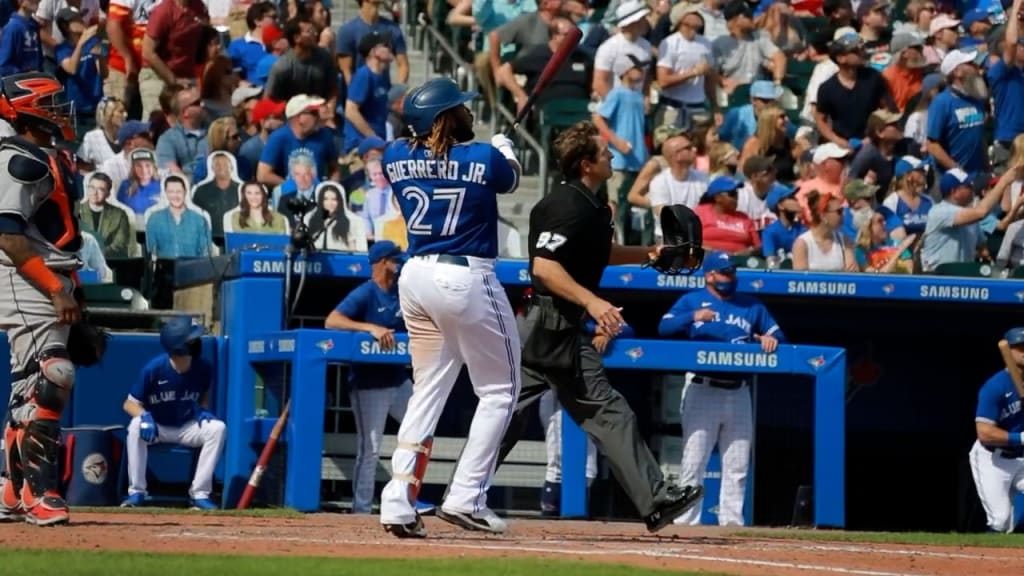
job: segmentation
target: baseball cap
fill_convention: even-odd
[[[962,51],[957,49],[949,52],[943,59],[940,66],[940,71],[943,76],[948,77],[959,65],[970,63],[974,63],[977,56],[976,51]]]
[[[646,3],[639,0],[628,0],[618,6],[615,11],[616,21],[615,23],[617,27],[624,27],[639,21],[650,13],[650,10]]]
[[[374,243],[368,250],[368,258],[371,265],[383,259],[401,257],[403,254],[400,248],[394,242],[387,240],[381,240]]]
[[[764,80],[759,80],[752,83],[750,87],[750,97],[763,100],[778,100],[782,95],[782,88],[774,84],[773,82]]]
[[[1015,346],[1024,344],[1024,327],[1016,327],[1008,330],[1003,337],[1008,342],[1010,346]]]
[[[972,186],[972,180],[969,175],[959,168],[955,168],[946,172],[940,179],[940,191],[942,196],[946,196],[961,186]]]
[[[392,85],[388,92],[388,103],[389,107],[393,106],[397,102],[403,99],[409,91],[408,84],[398,83]]]
[[[934,73],[927,74],[922,80],[921,93],[926,93],[939,86],[944,82],[944,77],[940,74],[932,72]]]
[[[879,109],[872,113],[871,117],[877,118],[886,125],[896,124],[900,122],[902,118],[900,114],[884,109]]]
[[[736,266],[731,257],[727,252],[721,251],[713,251],[706,255],[701,269],[706,273],[713,272],[734,273],[736,270]]]
[[[859,36],[855,28],[848,26],[844,26],[836,29],[832,37],[832,41],[836,41],[843,37],[850,36]]]
[[[863,0],[859,5],[856,14],[856,19],[861,20],[873,10],[886,8],[890,6],[890,3],[886,0]]]
[[[130,140],[140,135],[149,135],[151,128],[150,123],[137,120],[130,120],[123,123],[118,132],[117,138],[118,144],[122,146]]]
[[[751,9],[744,0],[733,0],[725,6],[722,12],[724,18],[727,22],[736,18],[744,16],[750,18],[752,17],[752,13]]]
[[[828,142],[818,146],[814,150],[812,158],[813,164],[820,164],[829,159],[845,159],[851,154],[851,150],[842,147],[832,142]]]
[[[250,85],[246,86],[240,86],[233,91],[231,98],[231,103],[232,107],[238,107],[248,100],[260,96],[263,92],[263,88],[259,86]]]
[[[275,43],[280,39],[284,37],[284,33],[282,29],[274,24],[263,28],[262,38],[261,39],[264,45],[268,50],[272,48]]]
[[[908,33],[898,33],[893,36],[890,45],[890,51],[895,58],[898,54],[904,50],[913,47],[923,47],[924,43],[922,38],[914,34]]]
[[[659,147],[663,145],[665,141],[675,136],[687,133],[681,127],[666,124],[656,127],[652,136],[653,143],[655,147]]]
[[[304,112],[317,110],[326,103],[324,99],[306,94],[298,94],[287,101],[285,112],[286,118],[290,119]]]
[[[359,156],[364,156],[373,150],[383,150],[388,144],[382,139],[376,136],[371,136],[366,138],[359,144],[358,151]]]
[[[286,103],[275,101],[266,97],[258,101],[255,106],[252,113],[252,119],[255,124],[260,124],[265,118],[276,116],[285,116]]]
[[[879,186],[870,184],[862,179],[856,179],[848,182],[843,189],[844,195],[848,202],[854,202],[861,199],[868,199],[873,198],[875,194],[878,190]]]
[[[704,18],[700,11],[700,5],[687,2],[679,2],[672,8],[669,16],[671,28],[675,29],[684,16],[688,14],[697,14],[703,22]]]
[[[904,176],[909,173],[916,170],[921,170],[927,173],[928,165],[918,158],[911,155],[905,155],[898,159],[894,168],[894,176],[898,178]]]
[[[378,46],[386,46],[390,48],[392,45],[392,40],[391,35],[386,32],[383,33],[375,30],[363,36],[358,43],[357,49],[361,56],[365,58],[372,50]]]
[[[731,192],[736,190],[740,187],[740,183],[736,180],[728,176],[718,176],[710,182],[704,195],[704,198],[711,198],[721,193]]]
[[[985,21],[991,23],[990,17],[987,11],[976,8],[965,13],[962,18],[961,22],[964,28],[967,29],[974,23]]]
[[[648,62],[642,61],[633,54],[619,54],[615,59],[613,63],[613,73],[616,78],[621,77],[632,69],[645,67]]]
[[[152,150],[144,148],[133,149],[130,155],[130,162],[141,161],[149,161],[155,163],[156,159],[154,152]]]
[[[782,201],[795,195],[799,187],[790,187],[781,183],[776,182],[772,187],[767,195],[765,202],[768,209],[775,212]]]
[[[62,22],[66,23],[74,21],[83,21],[83,16],[79,10],[73,7],[68,7],[60,10],[57,14],[55,20],[57,23]]]
[[[931,21],[929,28],[929,36],[933,36],[940,31],[945,29],[958,27],[962,22],[946,14],[940,14]]]

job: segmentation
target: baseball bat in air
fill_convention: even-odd
[[[1021,369],[1017,364],[1014,359],[1011,352],[1011,347],[1006,339],[1001,339],[998,344],[999,349],[1004,361],[1005,366],[1008,371],[1020,397],[1024,399],[1024,380]]]
[[[268,440],[261,453],[237,506],[237,510],[243,510],[248,507],[265,472],[270,459],[275,449],[288,418],[290,407],[290,399],[286,401],[281,413],[270,434]]]
[[[522,109],[517,114],[514,122],[506,131],[506,136],[511,136],[533,108],[538,95],[543,92],[554,76],[565,63],[581,41],[583,34],[580,28],[573,26],[553,54],[552,58],[547,64],[541,73],[528,98]]]

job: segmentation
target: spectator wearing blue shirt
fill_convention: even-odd
[[[374,31],[364,36],[359,45],[359,52],[365,62],[354,73],[348,87],[345,108],[344,143],[342,154],[349,154],[356,150],[364,139],[371,137],[385,138],[387,134],[388,106],[388,95],[391,86],[390,75],[390,64],[393,59],[390,37]]]
[[[258,61],[254,72],[255,76],[248,80],[256,85],[265,86],[269,79],[270,72],[278,59],[289,50],[289,44],[282,29],[275,25],[269,25],[264,28],[262,35],[264,45],[267,51]]]
[[[641,62],[633,54],[620,54],[614,61],[612,73],[622,81],[609,91],[592,117],[595,125],[611,146],[613,176],[607,182],[608,194],[614,217],[622,221],[624,215],[616,214],[616,208],[629,190],[621,190],[628,179],[635,178],[649,157],[645,137],[645,110],[643,90],[648,62]]]
[[[985,115],[987,107],[987,90],[975,60],[975,53],[953,50],[944,57],[940,66],[940,72],[947,80],[947,88],[934,97],[928,109],[927,126],[928,152],[934,157],[941,171],[959,168],[968,173],[976,173],[985,169],[987,162],[985,140]]]
[[[1018,17],[1010,17],[1006,23],[1004,50],[1000,58],[989,67],[986,76],[994,100],[993,115],[995,124],[993,136],[995,145],[1001,148],[1008,155],[1014,138],[1019,134],[1024,133],[1024,109],[1021,105],[1024,100],[1024,44],[1020,35],[1020,25]],[[1010,14],[1019,14],[1024,8],[1024,0],[1014,0]]]
[[[187,205],[187,188],[185,180],[175,174],[165,178],[163,185],[166,207],[154,210],[147,218],[145,228],[147,250],[149,254],[162,259],[192,258],[209,256],[212,242],[211,225],[207,217],[198,210]]]
[[[352,512],[358,514],[370,514],[375,493],[376,472],[385,425],[389,414],[398,424],[404,418],[408,401],[412,393],[412,383],[408,367],[403,365],[353,365],[349,373],[349,394],[357,431],[357,450],[353,473],[353,497]],[[399,301],[398,275],[404,255],[396,244],[390,241],[378,241],[369,248],[368,257],[371,268],[371,277],[348,294],[326,318],[325,328],[370,333],[381,351],[396,350],[395,333],[406,331]]]
[[[161,327],[160,342],[165,351],[148,362],[132,386],[122,408],[132,418],[128,426],[126,447],[129,478],[128,498],[122,503],[122,507],[137,507],[146,504],[147,486],[146,478],[148,446],[158,443],[177,444],[200,449],[196,470],[189,492],[193,509],[210,510],[219,508],[210,498],[216,465],[223,452],[226,438],[226,425],[210,411],[209,397],[214,375],[212,364],[201,356],[203,327],[193,325],[188,317],[173,317]]]
[[[1013,497],[1020,492],[1019,479],[1024,471],[1024,415],[1020,393],[1007,369],[1001,368],[982,385],[978,393],[975,423],[977,439],[969,453],[972,474],[978,495],[986,513],[988,528],[994,532],[1009,533],[1014,530]],[[1024,367],[1024,328],[1016,327],[1007,331],[1002,337],[1010,344],[1010,354],[1018,370]]]
[[[252,83],[262,85],[263,82],[256,83],[257,73],[257,67],[260,61],[267,53],[263,38],[265,27],[274,25],[277,19],[277,10],[274,3],[264,1],[251,4],[246,12],[245,20],[248,30],[245,35],[232,41],[228,46],[227,52],[235,68],[241,69],[243,78]]]
[[[997,185],[987,192],[981,200],[972,206],[976,187],[980,188],[978,180],[973,179],[960,169],[951,169],[941,176],[939,186],[943,200],[934,206],[929,213],[921,250],[921,260],[923,271],[927,273],[934,272],[938,266],[949,263],[974,262],[978,254],[987,252],[979,222],[987,216],[998,204],[1004,192],[1016,178],[1016,169],[1010,169],[1001,177]]]
[[[316,168],[315,178],[324,179],[328,178],[336,180],[339,172],[337,151],[333,135],[330,130],[321,125],[320,110],[325,103],[325,99],[304,94],[291,97],[285,108],[286,124],[272,133],[265,144],[257,168],[257,180],[271,188],[281,185],[287,178],[291,159],[296,156],[306,156],[311,158]]]
[[[782,184],[776,183],[766,198],[766,207],[777,215],[777,219],[768,225],[762,232],[762,246],[763,254],[770,264],[774,265],[783,260],[792,257],[792,247],[796,238],[808,229],[799,221],[800,206],[795,197],[796,189]]]
[[[75,103],[77,133],[83,135],[96,125],[96,109],[103,96],[102,83],[107,71],[107,59],[102,57],[102,50],[97,26],[85,27],[81,13],[67,7],[57,14],[56,25],[64,40],[54,48],[54,56],[60,68],[58,75],[66,88],[68,100]]]
[[[935,203],[927,193],[927,173],[929,165],[916,157],[907,155],[900,158],[896,163],[894,170],[894,177],[893,190],[883,201],[883,206],[895,214],[902,222],[903,227],[907,234],[914,234],[920,237],[924,233],[929,213]]]
[[[409,82],[409,64],[405,39],[399,26],[394,22],[380,17],[380,0],[359,0],[359,14],[350,20],[340,25],[336,34],[336,54],[338,67],[344,76],[345,85],[349,85],[355,72],[363,63],[364,59],[358,50],[359,44],[363,37],[373,31],[390,36],[397,69],[397,81],[404,84]]]
[[[260,131],[246,139],[239,149],[238,158],[245,158],[254,171],[258,165],[264,146],[271,133],[284,125],[284,117],[286,104],[282,102],[276,102],[267,98],[262,98],[254,107],[252,113],[252,122]]]
[[[39,0],[21,0],[16,11],[0,32],[0,76],[6,76],[24,72],[43,71],[43,58],[39,23],[33,18],[39,6]]]
[[[760,80],[752,83],[750,89],[750,103],[731,108],[725,113],[721,126],[718,130],[719,140],[732,144],[737,150],[742,150],[747,140],[754,135],[757,125],[757,118],[765,106],[777,104],[779,99],[782,95],[782,89],[771,81]],[[788,135],[792,137],[795,133],[795,129]]]
[[[159,136],[156,149],[158,167],[165,173],[181,173],[191,179],[204,152],[208,147],[205,126],[207,117],[198,90],[191,86],[177,92],[172,105],[174,124]]]

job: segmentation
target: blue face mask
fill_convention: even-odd
[[[733,279],[722,281],[717,281],[713,282],[713,286],[717,292],[726,297],[730,297],[735,293],[737,286],[737,281],[734,277]]]

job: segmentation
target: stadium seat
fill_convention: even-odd
[[[1009,276],[1011,278],[1024,278],[1024,265],[1013,268]]]
[[[802,98],[806,93],[811,76],[816,65],[815,61],[803,61],[791,59],[787,61],[787,69],[784,81],[784,85],[790,89],[798,98]]]
[[[738,85],[728,97],[728,107],[731,108],[742,106],[750,103],[750,92],[751,84],[741,84],[743,85]]]
[[[763,258],[759,256],[749,255],[735,255],[731,257],[733,262],[738,268],[759,269],[767,269],[767,261]]]
[[[991,264],[987,264],[974,262],[960,262],[958,263],[947,263],[937,266],[934,272],[935,275],[950,276],[973,277],[991,277],[993,272],[994,268]]]
[[[130,310],[144,308],[141,304],[144,300],[138,290],[126,286],[110,283],[100,284],[83,284],[82,287],[86,301],[89,306]]]

